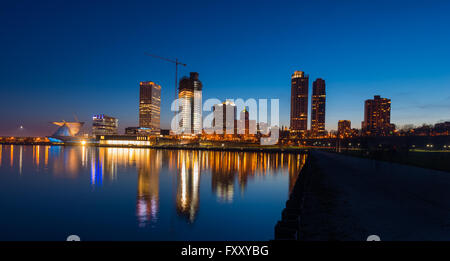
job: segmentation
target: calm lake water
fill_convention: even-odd
[[[299,172],[306,159],[306,155],[263,153],[140,149],[48,146],[22,146],[0,145],[0,240],[65,240],[68,235],[75,234],[84,240],[273,240],[274,228]]]

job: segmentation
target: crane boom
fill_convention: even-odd
[[[145,52],[145,55],[156,58],[170,62],[174,63],[179,65],[186,66],[186,64],[179,62],[178,59],[174,60],[167,58],[151,54]]]
[[[175,92],[174,101],[178,100],[177,99],[177,95],[178,87],[177,89],[178,75],[178,65],[187,66],[187,64],[182,63],[178,61],[178,57],[174,60],[156,55],[145,52],[144,53],[145,55],[162,60],[176,64],[175,65]],[[174,112],[175,122],[178,122],[176,118],[177,114],[175,110]],[[178,106],[177,107],[178,109]]]

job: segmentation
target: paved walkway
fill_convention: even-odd
[[[450,173],[385,162],[377,161],[330,153],[314,151],[312,155],[313,165],[317,168],[310,181],[305,199],[304,214],[302,215],[300,235],[302,240],[366,240],[369,235],[377,235],[383,240],[450,240]]]

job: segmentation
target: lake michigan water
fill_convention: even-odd
[[[306,155],[301,154],[180,150],[156,150],[152,149],[45,146],[26,146],[0,145],[0,240],[64,240],[70,235],[77,235],[84,240],[273,240],[275,223],[279,220],[286,200],[306,159]]]

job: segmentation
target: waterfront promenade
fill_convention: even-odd
[[[450,240],[450,173],[404,165],[331,153],[316,151],[311,151],[310,156],[309,168],[300,174],[310,175],[303,192],[303,205],[299,221],[299,227],[298,240],[366,240],[369,235],[377,235],[383,240]]]

